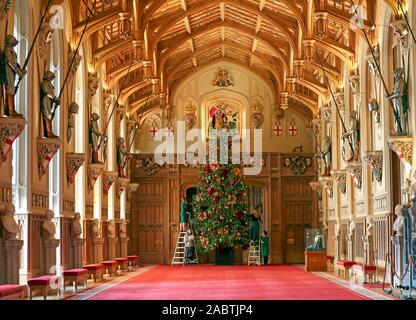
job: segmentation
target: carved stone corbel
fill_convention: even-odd
[[[288,95],[295,95],[297,92],[297,88],[296,83],[297,79],[295,78],[287,78],[287,87]]]
[[[348,82],[349,82],[352,93],[354,96],[360,94],[360,86],[359,75],[355,73],[354,73],[348,77]]]
[[[335,94],[335,98],[337,102],[338,106],[341,110],[345,109],[345,97],[344,88],[338,88]]]
[[[103,174],[103,193],[107,195],[111,187],[118,177],[118,172],[112,171],[104,171]]]
[[[333,197],[333,181],[331,177],[320,177],[319,180],[323,187],[327,192],[330,198],[332,199]]]
[[[377,69],[377,64],[380,64],[380,56],[379,45],[375,46],[373,50],[374,54],[374,56],[373,55],[371,52],[366,55],[366,59],[369,65],[370,71],[373,77],[376,79],[379,77],[378,68]],[[374,57],[375,56],[376,59],[374,59]]]
[[[37,142],[38,160],[38,168],[39,178],[43,177],[47,172],[48,167],[50,162],[55,155],[61,147],[61,140],[56,138],[38,138]]]
[[[68,187],[74,183],[76,174],[81,166],[83,165],[87,158],[86,154],[76,153],[69,153],[66,155],[67,173],[67,181]]]
[[[152,62],[150,61],[144,61],[142,62],[143,68],[143,80],[146,81],[150,81],[152,78],[152,69],[151,71]]]
[[[413,139],[410,137],[393,136],[393,137],[388,138],[387,141],[392,151],[394,151],[402,162],[406,168],[411,168],[412,164],[412,157]]]
[[[369,164],[372,170],[374,176],[377,182],[382,182],[383,162],[383,151],[367,151],[362,159]]]
[[[337,184],[342,193],[345,194],[346,192],[346,171],[345,169],[343,170],[335,170],[331,172],[331,175],[333,179]]]
[[[395,40],[399,43],[403,50],[408,48],[408,40],[409,34],[408,27],[405,20],[404,19],[400,19],[400,20],[393,21],[390,25],[392,27],[393,31],[393,36]]]
[[[310,188],[317,193],[318,197],[319,200],[322,201],[322,195],[323,187],[321,183],[319,182],[314,181],[309,183]]]
[[[130,179],[128,178],[118,178],[117,181],[117,193],[118,197],[121,197],[121,195],[127,188],[130,182]]]
[[[362,185],[362,164],[363,163],[354,161],[355,162],[350,162],[347,167],[347,170],[350,174],[352,178],[353,178],[356,185],[357,189],[361,189]]]
[[[23,117],[0,117],[0,165],[7,160],[8,153],[9,153],[15,140],[21,135],[24,129],[27,122]]]
[[[282,94],[281,92],[280,102],[281,100],[280,104],[280,108],[283,110],[287,110],[289,106],[288,101],[289,100],[288,97],[288,92],[283,92]]]
[[[139,187],[139,184],[137,183],[129,183],[127,189],[127,197],[128,201],[131,201],[133,197],[133,194],[137,192]]]
[[[73,60],[74,61],[71,67],[69,75],[69,80],[73,79],[78,69],[80,64],[82,61],[82,57],[77,51],[69,49],[68,64],[69,66]]]
[[[93,190],[95,183],[100,175],[103,173],[104,169],[104,164],[88,164],[87,169],[87,174],[88,190],[91,191]]]
[[[88,73],[88,93],[91,100],[96,94],[99,86],[99,82],[98,77],[91,73]]]
[[[105,91],[103,94],[103,101],[104,111],[107,115],[110,111],[110,108],[112,105],[114,97],[114,95],[110,92]]]
[[[325,121],[329,124],[331,124],[332,120],[332,109],[331,104],[326,104],[322,109],[322,114],[324,118]]]

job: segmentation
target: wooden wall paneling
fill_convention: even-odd
[[[83,238],[86,239],[84,245],[84,256],[86,260],[85,262],[88,264],[91,262],[91,257],[93,233],[92,232],[93,220],[84,220],[83,234]]]
[[[354,253],[353,257],[355,257],[354,261],[359,262],[363,262],[364,260],[364,243],[363,239],[365,226],[365,220],[361,218],[362,219],[357,219],[355,228],[354,239],[355,237],[354,246]]]
[[[336,242],[335,235],[335,221],[330,221],[329,223],[328,221],[327,240],[326,244],[327,246],[327,251],[328,255],[336,257],[335,256],[335,240]]]
[[[61,217],[60,230],[61,238],[60,249],[61,261],[61,265],[63,268],[65,270],[69,268],[70,260],[71,232],[71,222],[72,218],[66,217]]]
[[[348,220],[343,220],[341,224],[340,237],[340,242],[341,242],[340,246],[341,260],[347,260],[348,254],[348,244],[347,240],[348,234]]]

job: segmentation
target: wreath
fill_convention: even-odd
[[[307,158],[301,156],[298,156],[294,157],[285,159],[285,166],[290,168],[291,171],[296,175],[301,175],[305,173],[307,169],[311,164],[311,160]]]

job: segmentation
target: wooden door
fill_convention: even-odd
[[[283,207],[283,213],[285,224],[285,231],[284,233],[286,236],[283,242],[285,247],[285,262],[288,264],[296,264],[305,262],[304,254],[305,248],[305,230],[311,228],[312,210],[312,206],[311,202],[284,202]]]

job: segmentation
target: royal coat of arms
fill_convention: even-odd
[[[220,70],[215,80],[214,81],[213,85],[219,87],[229,87],[234,85],[234,84],[229,74],[226,70]]]

